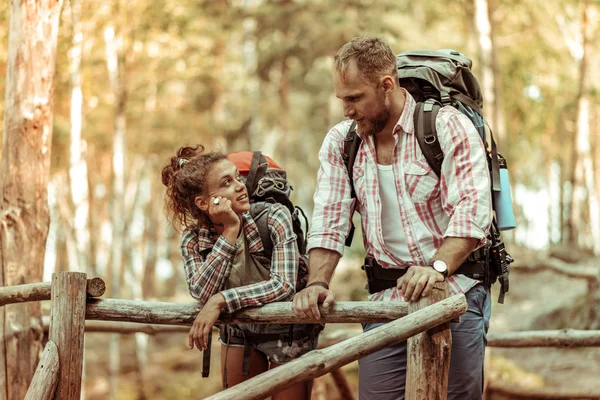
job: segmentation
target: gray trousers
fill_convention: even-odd
[[[491,313],[491,302],[489,288],[485,288],[482,284],[478,284],[466,293],[466,297],[468,304],[468,311],[461,316],[461,321],[457,323],[451,323],[452,343],[449,380],[448,387],[448,400],[470,400],[481,399],[483,394],[483,380],[485,347],[487,342],[486,336],[489,326],[489,321]],[[364,357],[359,360],[359,400],[404,400],[405,396],[407,346],[406,341],[383,349]],[[365,324],[363,328],[365,332],[382,325],[382,323]]]

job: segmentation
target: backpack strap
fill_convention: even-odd
[[[415,133],[419,146],[429,165],[438,177],[440,177],[442,163],[444,156],[437,135],[436,124],[435,122],[441,106],[435,99],[429,99],[422,103],[417,103],[414,113],[415,129]]]
[[[254,221],[257,226],[259,233],[264,249],[266,256],[271,257],[273,248],[273,244],[270,236],[268,224],[268,212],[272,204],[268,202],[260,201],[262,202],[251,203],[250,208],[250,213]]]
[[[490,134],[491,144],[491,170],[492,190],[498,192],[501,190],[500,182],[499,167],[499,156],[496,143],[494,139],[492,129],[488,126]]]
[[[248,191],[248,195],[250,196],[254,193],[257,184],[264,175],[268,167],[268,163],[260,151],[255,151],[252,158],[250,168],[246,180],[246,186]]]
[[[362,141],[361,137],[356,132],[356,121],[352,121],[350,128],[344,140],[342,158],[348,174],[351,190],[351,198],[355,200],[356,196],[353,179],[353,167],[358,150]],[[350,247],[353,239],[355,228],[352,218],[354,210],[351,210],[350,219],[351,228],[344,245]]]

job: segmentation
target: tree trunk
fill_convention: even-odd
[[[181,256],[179,245],[179,236],[173,227],[169,225],[167,228],[166,249],[167,254],[166,259],[169,263],[172,271],[172,275],[165,282],[164,296],[169,297],[174,297],[177,292],[177,288],[183,279],[183,262]]]
[[[46,245],[43,266],[43,274],[42,281],[50,281],[53,273],[56,269],[58,258],[58,253],[59,231],[60,227],[56,184],[53,179],[50,179],[48,186],[48,196],[49,208],[50,222]]]
[[[125,178],[124,174],[126,117],[125,112],[125,95],[124,84],[119,73],[119,65],[117,45],[119,41],[115,36],[114,28],[110,26],[105,29],[104,34],[106,45],[106,56],[109,79],[113,95],[115,118],[112,163],[113,168],[112,179],[111,208],[112,239],[111,248],[111,264],[110,268],[112,297],[119,298],[120,294],[121,272],[123,264],[124,232],[124,198]],[[110,397],[114,399],[117,388],[120,359],[119,343],[121,338],[115,334],[110,338],[109,352]]]
[[[87,164],[82,154],[85,143],[81,141],[82,122],[82,106],[83,102],[82,91],[81,63],[83,44],[82,40],[83,36],[81,18],[81,0],[70,0],[72,28],[72,46],[69,53],[70,59],[71,103],[70,115],[71,127],[70,159],[69,172],[71,195],[74,208],[74,216],[73,223],[76,251],[77,265],[70,265],[71,270],[89,273],[90,257],[89,205]]]
[[[0,285],[4,286],[42,281],[44,254],[49,224],[49,213],[47,193],[50,165],[50,152],[52,136],[54,78],[58,27],[62,0],[40,0],[36,1],[11,1],[3,126],[3,148],[0,190],[0,219],[2,226],[0,233]],[[23,399],[35,371],[42,346],[42,334],[39,302],[6,306],[0,309],[0,399]]]
[[[590,40],[592,24],[590,24],[590,15],[593,7],[589,4],[584,5],[581,27],[582,42],[578,44],[571,44],[577,49],[572,49],[571,53],[575,55],[580,54],[579,60],[579,78],[577,99],[576,126],[573,141],[570,178],[571,184],[571,191],[570,212],[568,224],[568,241],[570,245],[579,247],[582,243],[580,236],[583,232],[583,211],[585,203],[586,195],[590,201],[590,205],[595,202],[594,190],[590,191],[590,178],[593,174],[592,169],[590,138],[589,112],[590,106],[588,90],[588,65],[590,56],[591,44]]]
[[[163,211],[163,202],[154,200],[147,204],[144,211],[145,215],[145,249],[143,273],[141,282],[142,288],[142,298],[147,299],[154,299],[156,292],[156,283],[155,279],[156,267],[159,256],[159,248],[165,244],[164,231],[165,227],[163,221],[165,220]],[[149,188],[150,193],[157,192],[162,189],[154,186],[150,181]],[[154,168],[148,167],[148,170],[154,171]],[[158,195],[155,199],[161,198]]]
[[[125,276],[126,287],[130,289],[133,300],[143,300],[143,292],[142,288],[145,262],[144,258],[145,254],[144,248],[145,224],[147,217],[145,211],[150,200],[151,181],[148,176],[149,167],[147,163],[141,162],[140,174],[136,176],[137,187],[133,189],[135,195],[131,210],[128,214],[131,216],[128,222],[128,228],[126,237],[128,253],[128,267]],[[137,400],[143,400],[148,398],[145,389],[146,367],[148,363],[147,346],[148,348],[148,336],[144,333],[136,333],[134,337],[135,343],[136,367],[136,378],[138,382],[137,389],[138,391]]]
[[[248,149],[256,149],[260,148],[261,142],[260,136],[261,128],[261,115],[260,111],[261,93],[261,84],[260,79],[257,75],[257,66],[258,60],[257,51],[256,20],[248,14],[244,22],[244,41],[243,45],[244,53],[244,63],[247,75],[245,77],[247,84],[249,96],[252,100],[251,104],[252,110],[251,114],[252,118],[248,131]],[[257,2],[256,0],[244,0],[244,8],[249,9],[255,6]]]
[[[596,143],[595,151],[593,153],[593,160],[595,160],[593,167],[595,174],[595,191],[596,201],[600,195],[600,106],[597,106],[595,112],[596,116],[592,131],[596,133],[595,143]],[[592,212],[591,211],[592,219],[591,223],[593,224],[592,229],[596,228],[596,235],[593,235],[594,247],[594,255],[600,255],[600,234],[597,229],[600,229],[600,205],[596,204],[596,210]],[[590,205],[590,210],[592,206]]]
[[[501,84],[499,70],[497,64],[494,43],[494,33],[492,0],[475,0],[475,24],[478,34],[479,57],[480,63],[480,80],[483,92],[484,106],[484,113],[490,124],[500,143],[505,143],[505,136],[504,121],[500,99]]]

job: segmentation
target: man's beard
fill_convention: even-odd
[[[377,114],[374,118],[365,118],[368,125],[364,130],[366,131],[362,133],[362,128],[360,133],[366,137],[373,135],[376,135],[382,131],[385,127],[389,121],[391,114],[387,108],[387,107],[383,106],[383,108],[381,112]]]

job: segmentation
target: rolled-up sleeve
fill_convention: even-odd
[[[203,252],[200,248],[198,234],[193,230],[186,230],[182,236],[180,248],[185,270],[187,283],[191,296],[204,305],[212,295],[218,293],[225,281],[229,276],[235,255],[238,248],[236,244],[232,244],[222,236],[219,236],[213,247],[208,251]]]
[[[446,107],[440,110],[436,124],[438,135],[444,154],[444,158],[440,180],[442,205],[450,219],[448,227],[443,237],[475,238],[480,240],[479,246],[483,245],[492,220],[491,193],[489,172],[484,145],[472,123],[467,117],[450,107]]]
[[[352,121],[345,121],[338,124],[328,132],[319,153],[320,166],[317,179],[317,185],[314,196],[314,206],[311,227],[308,237],[307,249],[322,248],[335,251],[343,255],[345,240],[350,228],[350,213],[353,203],[349,178],[342,158],[343,150],[343,142]]]

